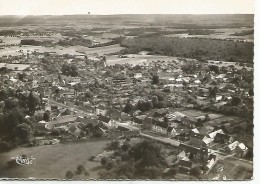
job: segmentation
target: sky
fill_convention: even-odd
[[[83,14],[88,14],[89,11],[92,14],[100,14],[104,15],[111,14],[254,14],[254,0],[0,0],[0,15],[60,15]]]

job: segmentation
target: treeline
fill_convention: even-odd
[[[57,42],[58,45],[63,46],[74,46],[78,45],[88,47],[92,46],[92,41],[87,39],[81,38],[73,38],[69,40],[59,40],[59,42]]]
[[[172,26],[168,26],[165,28],[178,29],[212,29],[229,28],[240,28],[245,25],[241,24],[233,24],[235,23],[231,24],[232,23],[228,24],[216,24],[212,25],[208,24],[201,25],[203,24],[188,24],[176,23]]]
[[[157,32],[161,30],[161,28],[151,27],[141,27],[139,28],[129,28],[117,29],[111,30],[111,33],[118,34],[125,34],[125,36],[136,36],[144,34],[146,32]]]
[[[113,30],[110,32],[117,34],[123,34],[126,36],[144,36],[145,38],[145,35],[156,36],[160,36],[172,34],[181,34],[198,35],[209,35],[215,33],[215,31],[214,30],[204,29],[195,29],[179,30],[175,31],[177,30],[172,31],[170,30],[167,31],[160,28],[148,27],[150,28],[141,28],[125,29],[121,29]]]
[[[174,37],[172,38],[161,36],[149,36],[145,35],[147,36],[142,36],[131,39],[126,39],[122,41],[121,46],[127,48],[119,52],[122,54],[131,54],[138,53],[144,50],[148,51],[152,54],[156,54],[163,55],[179,57],[192,58],[203,60],[221,60],[228,61],[243,62],[248,63],[253,62],[253,48],[254,44],[246,42],[236,42],[228,40],[209,39],[201,38],[178,38]]]
[[[52,44],[50,41],[39,41],[31,39],[26,40],[28,39],[24,40],[21,40],[20,44],[23,45],[27,45],[42,46],[46,46]]]
[[[244,36],[254,34],[254,30],[245,30],[245,31],[233,33],[234,34],[229,34],[232,36]]]
[[[21,33],[14,30],[1,30],[0,32],[0,36],[4,36],[17,35]]]
[[[190,35],[209,35],[215,33],[215,31],[214,30],[202,29],[190,29],[186,31],[188,32],[187,33]]]

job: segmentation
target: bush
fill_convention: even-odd
[[[202,177],[201,176],[202,171],[201,170],[199,167],[195,167],[190,170],[190,174],[198,178]]]
[[[122,150],[125,151],[127,151],[130,147],[130,145],[126,143],[125,142],[122,146]]]
[[[89,159],[89,161],[93,161],[95,157],[96,156],[91,156]]]
[[[106,164],[105,168],[108,170],[112,169],[115,165],[113,161],[112,160],[108,160]]]
[[[107,158],[104,158],[104,156],[101,160],[101,165],[105,166],[107,163]]]
[[[67,171],[65,176],[67,180],[68,179],[72,179],[74,175],[73,172],[69,171]]]
[[[95,131],[93,134],[93,136],[97,138],[101,138],[103,134],[101,131]]]
[[[83,173],[85,173],[86,170],[84,166],[82,165],[78,165],[77,169],[75,173],[75,174],[79,175]]]
[[[118,149],[120,144],[119,145],[119,141],[112,141],[109,148],[110,149],[114,150]]]
[[[56,136],[62,135],[61,134],[61,130],[59,129],[53,129],[51,133],[51,135]]]

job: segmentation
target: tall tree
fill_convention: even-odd
[[[31,127],[27,124],[26,123],[22,123],[22,124],[17,125],[14,130],[14,135],[19,138],[20,138],[22,142],[28,142],[30,139],[32,135],[32,131]]]
[[[33,91],[31,91],[28,97],[28,105],[29,111],[31,115],[35,115],[34,114],[36,110],[36,108],[39,103],[39,102],[38,98],[33,95]]]
[[[158,84],[159,82],[159,76],[155,75],[152,77],[152,84]]]
[[[50,121],[50,112],[48,110],[44,112],[46,113],[43,114],[43,120],[47,122]]]

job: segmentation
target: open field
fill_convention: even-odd
[[[2,43],[0,43],[0,46],[3,45],[18,44],[20,43],[21,39],[22,38],[14,37],[8,37],[0,36],[0,40],[2,40]]]
[[[12,64],[4,63],[0,63],[0,68],[5,67],[8,69],[21,71],[31,66],[28,64]]]
[[[116,45],[112,45],[103,47],[89,48],[80,46],[74,47],[71,48],[75,48],[76,51],[81,52],[85,52],[87,54],[93,54],[97,53],[99,55],[104,55],[117,52],[123,49],[124,48],[119,46],[121,45],[118,44],[114,44]]]
[[[220,29],[208,29],[215,31],[215,33],[207,35],[190,35],[187,33],[177,34],[173,34],[167,35],[165,36],[172,37],[189,38],[203,38],[220,39],[229,39],[239,41],[253,42],[254,41],[254,37],[253,34],[242,36],[238,36],[230,35],[236,33],[240,33],[243,31],[253,30],[251,29],[253,28],[234,28],[232,29],[222,28]]]
[[[182,111],[180,112],[188,116],[194,117],[203,116],[207,114],[208,114],[210,119],[213,120],[224,116],[224,115],[212,113],[207,113],[202,111],[196,110],[184,110],[186,111]]]
[[[88,160],[91,156],[95,156],[103,151],[106,146],[106,144],[110,142],[109,140],[100,140],[98,141],[90,141],[81,143],[69,144],[61,144],[41,146],[36,147],[24,148],[18,148],[13,150],[9,152],[0,154],[0,171],[1,177],[21,177],[26,178],[30,177],[43,178],[57,178],[61,179],[64,178],[67,171],[76,171],[77,165],[84,165],[90,174],[89,178],[98,178],[95,172],[91,170],[101,164],[97,162],[92,162]],[[17,156],[25,153],[28,157],[33,156],[35,159],[32,165],[20,166],[14,168],[6,169],[6,162]]]
[[[129,57],[127,58],[118,58],[118,56],[117,55],[107,56],[107,65],[124,64],[129,64],[136,65],[140,64],[145,63],[149,64],[149,62],[161,60],[159,61],[170,61],[174,60],[177,61],[177,57],[172,57],[156,55],[143,55],[133,54],[129,54],[125,56]]]
[[[205,123],[204,124],[204,125],[217,126],[229,124],[233,124],[238,123],[242,120],[241,119],[240,117],[230,116],[224,116],[214,119],[212,119],[209,121]]]
[[[248,70],[252,70],[254,68],[246,66],[235,65],[237,64],[235,62],[231,62],[219,61],[208,60],[208,63],[218,65],[216,66],[223,67],[228,67],[232,65],[235,66],[233,67],[239,70],[240,70],[244,67]]]
[[[194,117],[201,116],[205,115],[207,113],[197,110],[184,110],[186,111],[181,111],[181,113],[185,114],[185,115]]]
[[[67,54],[74,55],[79,55],[81,51],[87,54],[93,54],[97,53],[99,55],[108,54],[120,51],[124,47],[120,47],[119,44],[115,44],[117,45],[105,46],[106,47],[89,48],[81,46],[62,47],[60,46],[52,47],[32,46],[26,46],[18,47],[20,46],[8,47],[4,47],[6,48],[0,50],[0,56],[6,55],[9,56],[9,55],[14,56],[21,55],[24,53],[28,52],[30,53],[35,51],[40,53],[49,52],[54,52],[58,54],[59,55]],[[18,52],[21,50],[22,50],[22,52]]]
[[[57,35],[49,36],[28,36],[14,37],[10,37],[0,36],[0,40],[2,40],[2,43],[0,43],[0,47],[2,45],[19,44],[20,44],[21,40],[32,39],[39,41],[48,41],[57,42],[62,39],[64,38],[59,34],[55,34]]]

